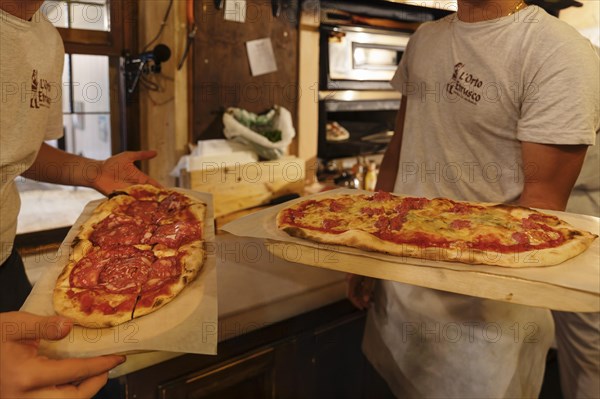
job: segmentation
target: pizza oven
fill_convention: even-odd
[[[446,11],[382,1],[358,2],[336,1],[321,1],[319,35],[318,157],[325,161],[341,158],[384,153],[394,131],[396,115],[400,105],[401,95],[391,87],[390,82],[405,51],[411,35],[420,23],[446,15]]]

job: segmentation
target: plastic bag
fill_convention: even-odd
[[[286,154],[287,148],[295,136],[295,131],[290,112],[283,107],[276,105],[266,113],[258,115],[239,108],[229,107],[223,115],[224,133],[225,137],[251,146],[260,157],[269,160],[277,159]]]

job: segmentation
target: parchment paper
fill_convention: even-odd
[[[406,257],[401,257],[366,251],[343,246],[319,244],[308,240],[292,237],[276,228],[276,215],[282,209],[295,203],[330,195],[335,194],[355,194],[360,193],[373,194],[371,192],[349,189],[337,189],[301,198],[254,213],[225,225],[220,229],[235,235],[260,238],[285,243],[294,243],[319,249],[320,256],[323,260],[322,267],[335,263],[326,254],[331,251],[333,257],[337,252],[389,262],[435,268],[447,269],[464,272],[477,272],[540,282],[597,294],[600,294],[600,239],[596,239],[588,250],[576,257],[555,266],[540,267],[511,268],[483,265],[475,265],[456,262],[438,261]],[[595,234],[600,234],[600,218],[563,212],[542,210],[543,212],[555,215],[577,228],[589,231]],[[377,262],[370,262],[368,268],[377,268]],[[335,270],[339,270],[339,264],[336,264]]]
[[[118,353],[123,354],[153,351],[161,351],[203,354],[217,354],[217,291],[216,264],[214,251],[207,250],[207,256],[203,267],[194,281],[169,303],[155,312],[111,328],[94,329],[75,326],[67,337],[59,341],[41,341],[40,353],[53,358],[68,357],[85,357]],[[92,211],[102,200],[89,202],[69,232],[58,251],[56,262],[45,272],[36,284],[21,310],[40,315],[54,315],[52,295],[56,279],[68,261],[71,242],[78,233],[80,225],[90,216]],[[206,247],[210,248],[214,242],[214,216],[212,198],[210,194],[177,189],[176,190],[199,199],[207,204],[207,215],[204,228]]]

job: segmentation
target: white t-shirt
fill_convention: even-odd
[[[523,188],[520,141],[551,144],[593,144],[600,125],[598,59],[590,42],[568,25],[535,6],[531,6],[511,16],[477,23],[465,23],[452,16],[425,25],[414,34],[392,84],[408,98],[407,118],[405,123],[400,165],[395,187],[397,192],[430,197],[443,196],[461,200],[494,201],[508,202],[517,199]]]
[[[14,179],[29,168],[34,161],[43,141],[61,137],[63,133],[61,89],[64,57],[64,48],[58,32],[38,11],[30,21],[25,21],[0,10],[0,76],[1,96],[0,119],[0,205],[1,209],[0,228],[0,265],[8,257],[11,252],[16,231],[17,218],[20,207],[20,200]]]
[[[422,25],[412,37],[392,83],[408,98],[399,168],[394,190],[403,194],[430,197],[441,196],[461,200],[508,202],[518,199],[523,187],[523,170],[520,141],[554,144],[593,144],[599,125],[599,105],[598,60],[589,42],[573,29],[535,6],[530,6],[511,16],[475,23],[462,22],[454,15]],[[548,310],[482,299],[381,280],[374,295],[374,305],[368,316],[363,347],[365,354],[399,397],[537,397],[542,381],[546,354],[554,334],[552,321]]]

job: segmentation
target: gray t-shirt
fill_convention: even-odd
[[[429,197],[442,196],[462,200],[510,202],[517,199],[523,188],[523,167],[535,170],[536,164],[522,165],[520,141],[551,144],[595,144],[595,134],[600,128],[598,58],[590,42],[568,25],[550,16],[538,7],[532,6],[510,17],[475,23],[464,23],[453,16],[425,25],[413,35],[392,84],[409,99],[398,173],[395,188],[396,192]]]
[[[20,207],[20,200],[14,179],[32,165],[43,141],[61,137],[63,133],[61,98],[62,70],[64,59],[64,48],[58,32],[38,11],[30,21],[25,21],[0,10],[0,77],[1,95],[0,118],[0,205],[1,209],[0,228],[0,265],[9,256],[16,232],[17,217]],[[37,171],[42,175],[51,171]]]
[[[599,125],[599,105],[598,60],[589,42],[573,29],[535,6],[530,6],[513,15],[483,22],[465,23],[458,20],[455,14],[438,21],[423,24],[412,37],[392,83],[408,98],[406,118],[395,191],[404,194],[431,197],[441,196],[462,200],[509,202],[518,199],[523,187],[523,167],[532,168],[536,165],[521,165],[521,141],[554,144],[593,144]],[[548,310],[466,296],[388,281],[380,281],[374,295],[374,305],[369,311],[363,344],[364,352],[398,397],[537,397],[541,386],[546,354],[554,335],[552,319]]]

